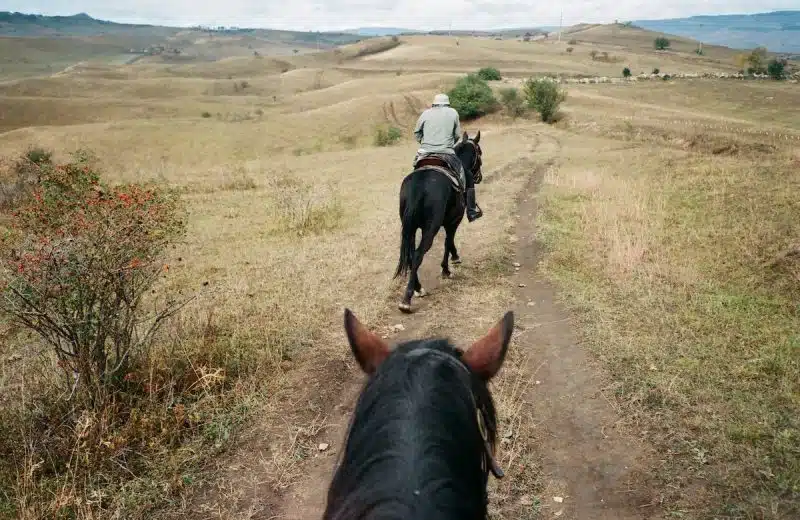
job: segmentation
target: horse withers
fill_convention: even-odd
[[[476,341],[465,351],[455,348],[447,339],[429,339],[404,342],[391,351],[385,341],[362,325],[350,310],[345,310],[344,325],[352,352],[360,367],[369,377],[358,399],[347,435],[343,452],[329,488],[323,520],[399,520],[404,519],[485,520],[488,505],[487,488],[489,471],[500,479],[504,474],[494,459],[497,424],[495,408],[487,384],[499,371],[504,361],[513,330],[514,316],[510,311],[484,336]]]
[[[407,286],[403,298],[398,307],[402,312],[411,312],[411,300],[414,295],[421,297],[427,295],[419,280],[418,271],[425,255],[431,248],[435,237],[441,227],[445,228],[446,234],[443,260],[441,264],[442,276],[450,278],[449,259],[455,264],[461,263],[455,243],[455,234],[463,218],[466,207],[464,193],[456,188],[450,178],[436,167],[422,165],[405,177],[401,185],[399,213],[402,224],[400,254],[394,278],[410,272]],[[465,170],[469,170],[476,184],[481,181],[482,151],[479,145],[480,139],[480,132],[471,140],[465,131],[454,149]],[[419,245],[415,248],[417,228],[422,231]]]

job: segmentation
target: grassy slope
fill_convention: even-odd
[[[771,267],[766,265],[800,238],[798,157],[787,140],[753,133],[748,123],[719,120],[725,116],[742,121],[760,121],[763,107],[751,100],[783,95],[781,107],[800,102],[796,92],[767,84],[727,89],[724,104],[709,106],[700,83],[665,88],[685,113],[663,114],[659,125],[653,122],[661,108],[674,108],[664,94],[644,85],[622,91],[604,90],[606,98],[573,96],[572,112],[582,132],[592,134],[549,178],[545,193],[543,238],[550,250],[545,269],[557,280],[583,324],[583,339],[614,373],[630,427],[655,441],[664,457],[656,482],[669,509],[694,517],[796,518],[800,485],[800,422],[800,327],[798,266],[788,260]],[[649,97],[653,104],[647,115],[613,101]],[[588,128],[579,123],[595,120],[603,109],[621,119]],[[705,126],[694,131],[681,124],[700,119]],[[798,128],[797,114],[788,115],[787,126]]]

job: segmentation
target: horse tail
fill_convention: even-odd
[[[401,220],[402,224],[401,237],[400,254],[395,273],[393,278],[406,274],[412,266],[416,235],[416,231],[419,226],[416,220],[417,209],[421,202],[418,197],[412,198],[407,196],[407,194],[401,194]]]

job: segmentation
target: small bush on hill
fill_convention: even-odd
[[[34,146],[19,158],[10,164],[4,166],[0,172],[0,210],[7,210],[16,207],[30,197],[39,179],[39,171],[41,167],[51,163],[52,152]]]
[[[786,61],[782,60],[774,59],[768,63],[767,68],[767,72],[770,77],[775,80],[783,80],[785,76]]]
[[[652,74],[658,75],[660,73],[660,69],[656,67],[656,68],[653,69]]]
[[[575,39],[570,39],[568,42],[568,44],[574,46],[578,44],[578,41]]]
[[[201,114],[201,117],[204,118],[211,118],[212,116],[212,114],[211,113],[207,111],[203,111]]]
[[[490,86],[476,75],[471,74],[463,78],[459,79],[454,88],[449,91],[448,93],[452,107],[457,111],[463,120],[473,119],[492,112],[497,109],[498,104]]]
[[[498,81],[502,79],[501,75],[498,69],[491,67],[486,67],[481,69],[477,72],[477,76],[481,79],[485,81]]]
[[[559,88],[557,84],[551,81],[544,79],[535,80],[531,78],[525,82],[525,93],[528,107],[540,114],[543,121],[548,123],[553,121],[553,117],[557,112],[560,105],[566,98],[566,92]]]
[[[384,147],[385,146],[390,146],[394,144],[402,138],[402,131],[398,128],[394,126],[389,126],[388,128],[380,127],[376,131],[374,142],[376,146]]]
[[[657,37],[654,41],[654,45],[655,49],[660,50],[665,50],[669,48],[671,44],[670,43],[670,42],[667,38],[663,37]]]
[[[516,118],[525,114],[525,105],[523,97],[521,96],[516,88],[505,88],[499,91],[501,102],[509,116]]]
[[[566,50],[566,52],[571,54],[573,52],[574,48],[572,47],[568,47]]]
[[[626,67],[625,67],[622,72],[623,77],[627,78],[631,76],[632,74],[630,68]]]

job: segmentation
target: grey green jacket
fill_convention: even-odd
[[[461,135],[461,129],[459,116],[456,110],[448,106],[434,106],[424,111],[420,116],[416,124],[414,131],[417,142],[421,144],[421,149],[431,153],[454,153],[454,147]]]

